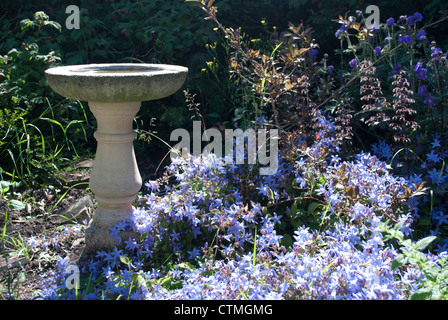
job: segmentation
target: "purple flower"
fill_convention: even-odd
[[[381,51],[381,46],[377,46],[375,49],[375,54],[376,56],[380,55]]]
[[[393,75],[397,74],[400,70],[401,69],[401,65],[397,62],[395,65],[394,70],[392,72]]]
[[[437,220],[439,225],[444,224],[442,223],[448,224],[448,214],[444,214],[443,211],[439,210],[439,211],[434,212],[432,219],[435,220]]]
[[[336,31],[335,36],[336,38],[340,38],[344,33],[346,31],[346,27],[345,24],[341,24],[343,25]]]
[[[427,69],[425,68],[420,68],[417,72],[416,76],[417,76],[418,79],[425,80],[427,79]]]
[[[427,76],[427,70],[426,68],[422,68],[423,63],[422,62],[418,62],[414,68],[413,70],[416,74],[417,78],[422,80],[426,80]]]
[[[440,140],[437,138],[436,137],[432,143],[431,142],[432,148],[441,147]]]
[[[351,68],[355,68],[358,64],[358,61],[356,59],[352,59],[349,63],[349,64]]]
[[[429,162],[430,161],[434,163],[436,163],[440,161],[440,158],[438,154],[433,150],[432,149],[431,153],[427,154],[427,158]]]
[[[147,182],[146,181],[145,186],[152,191],[159,191],[159,189],[158,182],[155,180],[151,180]]]
[[[327,68],[327,69],[329,73],[333,73],[334,70],[334,66],[333,65],[329,65]]]
[[[389,27],[394,26],[392,25],[396,22],[395,21],[393,17],[390,17],[386,22]]]
[[[413,17],[415,22],[419,22],[423,20],[423,16],[418,12],[414,13]]]
[[[175,229],[174,231],[173,229],[173,233],[170,234],[170,235],[172,238],[173,243],[174,241],[178,241],[180,240],[179,235],[180,237],[180,233],[176,233]]]
[[[426,31],[422,29],[423,30],[421,30],[418,32],[416,38],[417,36],[417,40],[425,40],[425,42],[427,41],[426,37],[427,35]]]
[[[435,105],[436,101],[437,100],[433,97],[429,96],[430,97],[425,98],[424,102],[429,106],[432,107]]]
[[[316,49],[314,49],[310,52],[311,60],[314,61],[316,56],[317,56],[318,52],[318,50]]]
[[[413,26],[414,25],[416,21],[415,22],[415,17],[413,16],[411,16],[407,18],[406,22],[409,26]]]
[[[416,66],[414,67],[413,71],[416,72],[422,67],[423,63],[421,62],[417,62]]]
[[[427,87],[424,85],[423,85],[419,87],[418,90],[418,95],[421,95],[419,96],[425,97],[427,93]]]
[[[408,17],[406,21],[409,26],[413,26],[414,24],[423,20],[423,16],[418,12],[417,12],[412,16]]]
[[[440,181],[439,180],[440,172],[435,168],[434,168],[430,171],[428,171],[428,176],[432,181],[435,184],[439,184]]]
[[[438,57],[439,55],[443,53],[442,49],[440,48],[435,48],[431,50],[431,57],[434,58]]]
[[[194,258],[200,254],[200,252],[197,248],[193,248],[193,250],[187,252],[189,255],[189,259],[193,259]]]
[[[412,37],[408,35],[406,35],[399,38],[399,43],[405,42],[404,43],[408,44],[412,42]]]

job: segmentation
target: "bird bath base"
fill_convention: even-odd
[[[54,68],[46,70],[46,77],[49,84],[56,92],[68,98],[87,101],[90,109],[97,120],[97,130],[94,134],[97,144],[95,160],[90,179],[90,187],[95,195],[98,206],[86,230],[85,238],[86,246],[83,256],[95,255],[99,250],[110,250],[118,245],[117,241],[111,234],[111,228],[119,222],[128,219],[132,213],[132,204],[142,185],[141,177],[138,169],[133,146],[133,141],[136,135],[132,127],[134,118],[140,109],[142,101],[160,99],[168,96],[179,90],[185,81],[188,69],[180,66],[152,64],[98,64],[92,65],[67,66]],[[128,240],[129,234],[121,233],[120,237],[124,240]]]
[[[97,144],[95,160],[90,179],[90,187],[95,195],[98,206],[86,230],[86,253],[94,253],[100,248],[107,250],[117,245],[116,241],[110,234],[110,230],[116,223],[129,218],[132,212],[132,204],[142,185],[141,177],[138,169],[133,146],[133,141],[136,135],[132,127],[133,119],[140,109],[141,103],[137,102],[105,103],[89,102],[89,107],[97,120],[98,129],[94,134]]]

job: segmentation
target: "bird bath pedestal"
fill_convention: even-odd
[[[133,120],[140,108],[142,101],[160,99],[171,95],[180,89],[186,78],[188,69],[180,66],[153,64],[91,64],[59,67],[46,70],[46,78],[51,88],[56,92],[65,97],[77,100],[87,101],[90,109],[97,120],[97,131],[93,134],[98,144],[90,181],[90,187],[96,198],[98,206],[86,230],[86,254],[94,254],[100,250],[109,250],[117,245],[117,241],[110,235],[111,227],[120,221],[128,219],[132,212],[132,204],[142,185],[142,181],[137,165],[133,145],[136,134],[133,130]]]

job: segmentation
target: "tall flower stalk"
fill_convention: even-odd
[[[394,79],[393,84],[394,99],[392,104],[395,114],[392,118],[393,121],[390,125],[397,134],[393,136],[396,142],[407,143],[411,141],[410,136],[411,133],[421,127],[416,121],[409,120],[409,116],[416,114],[416,110],[411,107],[415,104],[415,100],[411,98],[414,93],[410,88],[410,83],[406,76],[406,72],[402,70],[393,76]]]

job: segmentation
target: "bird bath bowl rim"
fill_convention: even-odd
[[[99,64],[85,64],[75,65],[59,66],[47,69],[45,73],[50,75],[71,76],[94,77],[144,76],[148,76],[160,74],[167,74],[172,73],[187,72],[189,68],[175,65],[157,64],[135,63],[101,63]]]
[[[160,64],[130,63],[106,63],[102,64],[87,64],[60,66],[45,70],[46,79],[50,86],[54,91],[67,98],[84,101],[109,102],[121,102],[144,101],[160,99],[171,95],[180,89],[184,83],[188,73],[188,68],[183,66]]]

